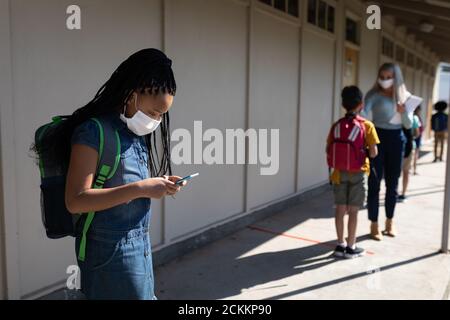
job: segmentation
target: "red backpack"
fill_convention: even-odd
[[[328,166],[338,170],[351,171],[355,172],[360,171],[366,159],[365,136],[365,127],[364,123],[365,119],[359,116],[346,116],[335,123],[330,132],[332,140],[327,149],[327,158]]]

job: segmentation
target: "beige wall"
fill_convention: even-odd
[[[2,159],[1,154],[2,156],[2,145],[0,142],[0,300],[5,299],[6,297],[6,268],[5,253],[4,214],[4,202],[3,198],[4,192],[3,193]],[[8,41],[6,35],[4,34],[5,30],[10,31],[4,26],[4,22],[9,23],[9,19],[5,18],[5,13],[8,10],[7,3],[3,0],[0,3],[0,43],[3,43],[3,41]],[[5,71],[3,62],[5,55],[4,49],[0,49],[0,74],[3,74]],[[1,109],[5,101],[0,100],[0,136],[2,132],[2,114]],[[0,88],[5,80],[2,76],[0,76]],[[9,44],[8,46],[2,46],[2,48],[9,48]]]
[[[6,289],[7,283],[7,266],[12,266],[18,250],[6,250],[6,240],[14,236],[13,230],[8,229],[8,234],[6,234],[5,224],[6,220],[5,212],[14,207],[5,201],[5,197],[12,195],[15,184],[14,178],[13,172],[5,170],[5,164],[14,163],[14,158],[11,153],[7,153],[4,151],[12,145],[12,137],[11,133],[12,129],[11,120],[12,93],[11,72],[10,27],[9,12],[9,0],[0,0],[0,42],[2,45],[0,47],[0,171],[0,266],[0,300],[7,297]],[[14,219],[10,226],[14,229]],[[8,188],[3,188],[3,185],[8,185]],[[9,278],[14,279],[11,273]],[[8,255],[8,260],[5,259]]]
[[[333,99],[334,95],[334,71],[335,41],[333,37],[320,30],[315,31],[312,27],[306,26],[302,38],[302,48],[301,81],[301,92],[306,94],[301,94],[299,157],[299,174],[298,181],[300,190],[304,190],[318,184],[322,183],[328,179],[328,173],[324,151],[328,130],[332,122],[334,103]]]
[[[428,126],[428,125],[426,121],[428,117],[428,112],[430,101],[431,103],[432,88],[430,88],[429,77],[426,75],[422,73],[422,91],[420,95],[422,96],[424,100],[421,107],[422,108],[422,112],[421,117],[422,117],[423,125]]]
[[[421,95],[422,93],[422,71],[420,70],[416,70],[414,74],[414,87],[410,89],[411,92],[416,95]]]
[[[0,160],[0,300],[5,299],[6,297],[6,270],[4,250],[5,241],[4,226],[4,214],[3,210],[4,206],[3,193],[3,185],[1,157]],[[0,155],[1,153],[1,144],[0,146]],[[1,119],[0,120],[1,125]],[[1,113],[0,117],[1,118]]]
[[[203,122],[203,132],[211,128],[217,128],[223,132],[227,128],[246,128],[247,92],[247,79],[248,7],[233,1],[225,0],[208,1],[202,0],[187,1],[183,0],[168,0],[166,10],[166,49],[167,53],[175,62],[174,68],[179,88],[171,113],[171,128],[186,128],[193,134],[193,122],[198,120]],[[198,164],[196,165],[177,165],[174,169],[180,176],[200,172],[199,176],[186,191],[177,195],[176,200],[165,199],[165,231],[166,244],[179,240],[210,225],[230,218],[245,211],[245,170],[244,165],[215,165]],[[220,192],[220,186],[226,186],[226,192]]]
[[[278,128],[280,133],[280,161],[278,174],[274,176],[261,176],[259,166],[249,166],[248,175],[248,207],[251,209],[276,199],[295,193],[296,152],[297,134],[298,102],[299,78],[298,72],[299,68],[299,27],[269,16],[261,12],[255,11],[252,27],[252,35],[250,85],[249,128]]]
[[[376,30],[370,30],[366,28],[362,28],[361,33],[360,59],[359,72],[359,85],[361,90],[366,93],[371,89],[374,84],[376,80],[378,69],[380,64],[379,60],[380,54],[380,31]]]

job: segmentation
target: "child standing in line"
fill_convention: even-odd
[[[350,259],[364,255],[365,250],[356,246],[357,215],[365,200],[365,175],[370,173],[370,164],[368,156],[374,159],[378,154],[377,146],[380,142],[373,124],[358,115],[363,107],[363,95],[357,86],[350,86],[344,88],[341,94],[342,104],[346,111],[346,115],[331,127],[327,141],[327,158],[329,167],[332,168],[331,181],[333,186],[336,209],[335,223],[338,241],[334,254],[335,256]],[[345,214],[349,214],[347,244],[344,238],[344,218]]]
[[[424,123],[421,116],[421,106],[418,106],[414,112],[414,117],[415,115],[418,119],[419,125],[419,133],[418,137],[415,138],[415,145],[416,147],[414,155],[413,172],[414,176],[418,174],[417,169],[417,163],[419,159],[421,149],[422,141],[422,136],[425,129]]]
[[[434,150],[435,158],[433,162],[442,161],[443,157],[443,151],[446,138],[448,121],[448,117],[445,111],[448,105],[445,101],[438,101],[434,107],[437,112],[433,115],[431,120],[432,128],[434,132],[435,138]],[[439,148],[439,153],[437,152]]]
[[[62,124],[45,135],[40,145],[36,147],[49,163],[64,163],[68,165],[65,193],[65,205],[71,214],[81,214],[77,227],[75,247],[81,274],[81,290],[88,300],[155,300],[152,249],[150,241],[150,228],[152,200],[176,194],[186,182],[180,185],[175,184],[181,177],[172,175],[170,149],[169,113],[176,91],[176,84],[172,68],[172,61],[160,50],[150,48],[138,51],[122,62],[92,100],[85,106],[77,110]],[[94,184],[99,160],[104,150],[100,141],[105,137],[96,124],[95,119],[101,119],[103,123],[109,123],[116,133],[116,138],[120,143],[116,160],[116,169],[100,190]],[[156,146],[159,139],[162,146],[162,155]],[[95,218],[89,219],[95,211]]]
[[[412,127],[411,129],[403,128],[403,131],[407,139],[405,147],[405,152],[402,167],[402,181],[403,187],[401,195],[398,196],[397,201],[400,202],[406,202],[406,192],[408,187],[409,181],[410,172],[413,159],[416,153],[416,140],[420,135],[420,128],[421,124],[418,116],[414,112]]]

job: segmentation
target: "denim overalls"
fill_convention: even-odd
[[[142,198],[102,211],[97,212],[90,227],[87,237],[86,258],[84,262],[78,261],[81,272],[81,289],[88,299],[134,299],[155,300],[153,271],[149,230],[149,224],[151,216],[151,202],[149,198]],[[119,113],[113,113],[102,118],[111,122],[118,131],[121,143],[120,163],[114,176],[104,184],[104,189],[123,185],[149,178],[148,163],[148,152],[144,138],[136,135],[128,129],[127,125],[120,120]],[[76,128],[72,136],[71,144],[82,144],[90,146],[98,151],[99,147],[99,130],[95,122],[91,120],[87,120]],[[76,254],[78,254],[80,241],[80,235],[76,239]],[[82,223],[77,227],[81,235]]]

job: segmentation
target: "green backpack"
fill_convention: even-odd
[[[84,223],[82,230],[80,247],[78,257],[79,261],[84,261],[86,248],[87,237],[87,233],[96,213],[90,211],[87,215],[75,214],[71,214],[67,209],[65,203],[65,189],[67,170],[67,166],[60,163],[46,163],[39,157],[39,163],[41,182],[41,210],[42,220],[48,238],[55,239],[71,236],[76,237],[79,223]],[[112,127],[110,122],[104,121],[100,118],[92,118],[87,121],[93,121],[97,124],[99,131],[99,159],[94,182],[92,188],[101,189],[106,181],[113,177],[117,169],[120,159],[121,148],[119,135],[116,129]],[[68,116],[57,116],[52,118],[51,122],[40,127],[35,133],[35,143],[37,144],[48,130],[52,130],[68,118]]]

